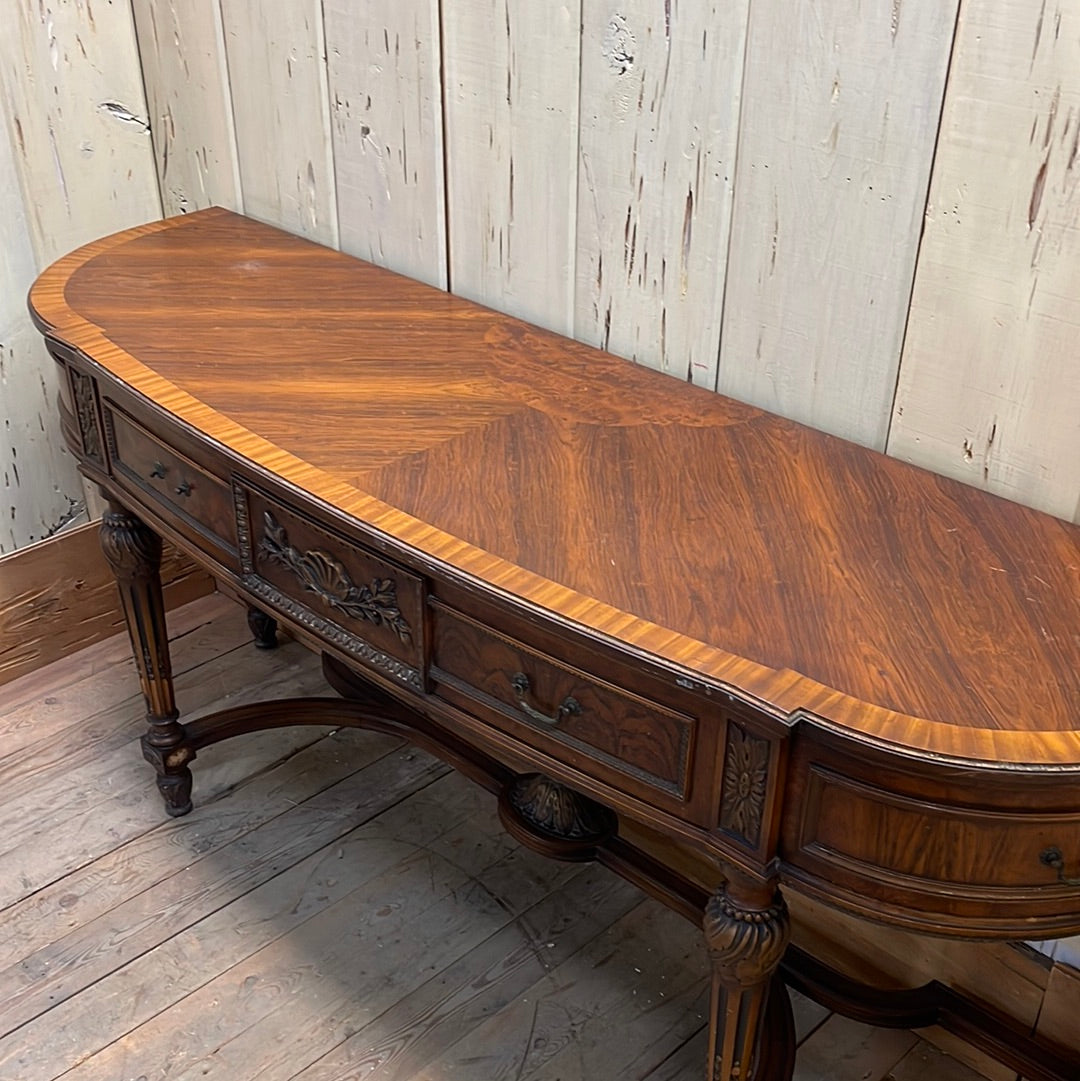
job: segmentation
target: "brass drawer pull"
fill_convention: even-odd
[[[531,684],[529,678],[524,673],[518,672],[511,677],[511,685],[517,695],[517,706],[524,714],[533,720],[548,725],[555,725],[566,716],[582,713],[582,708],[579,702],[571,696],[566,696],[554,714],[549,715],[537,709],[527,701],[527,697],[531,691]]]
[[[155,461],[149,475],[150,478],[162,479],[166,476],[167,468],[164,464],[159,461]]]
[[[175,489],[175,494],[185,497],[190,497],[192,492],[192,484],[187,481],[182,481]]]
[[[1058,881],[1062,884],[1075,887],[1080,885],[1080,877],[1072,878],[1066,876],[1064,856],[1060,848],[1051,845],[1040,854],[1040,862],[1052,869],[1057,871]]]

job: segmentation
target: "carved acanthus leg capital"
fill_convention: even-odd
[[[114,575],[120,583],[156,577],[161,560],[162,544],[160,538],[135,515],[111,500],[103,516],[100,533],[102,551]]]
[[[142,740],[145,755],[158,771],[158,786],[165,800],[168,813],[173,816],[185,814],[190,810],[191,775],[186,763],[195,755],[184,746],[185,733],[177,718],[160,575],[162,544],[160,538],[135,515],[111,500],[103,517],[100,532],[102,551],[115,577],[147,708],[148,729]]]
[[[790,918],[786,904],[779,891],[767,890],[759,898],[735,896],[725,886],[713,895],[706,908],[703,927],[713,969],[708,1070],[709,1081],[760,1081],[755,1066],[760,1060],[760,1042],[769,987],[790,938]]]
[[[704,930],[715,972],[727,987],[752,987],[768,979],[779,964],[790,938],[790,919],[786,903],[778,892],[773,903],[764,909],[746,908],[736,903],[722,890],[718,890],[709,901],[705,911]]]

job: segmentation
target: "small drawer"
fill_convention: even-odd
[[[685,800],[689,784],[695,719],[647,700],[528,647],[440,604],[435,606],[432,679],[440,696],[502,729],[581,768],[597,772],[594,764],[607,765],[652,788]]]
[[[424,591],[422,579],[370,551],[366,547],[252,487],[240,484],[236,503],[239,516],[241,556],[245,585],[281,612],[324,637],[371,668],[419,691],[422,687]]]
[[[234,562],[236,554],[236,538],[232,492],[223,481],[148,431],[131,418],[107,402],[105,408],[106,428],[111,460],[111,471],[116,478],[137,490],[168,506],[196,535],[230,556],[229,562]]]

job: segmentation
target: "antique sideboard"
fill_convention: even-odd
[[[67,445],[108,499],[101,540],[119,587],[149,712],[144,747],[171,815],[191,810],[191,763],[202,746],[264,727],[310,723],[352,724],[405,734],[498,795],[501,821],[521,841],[559,859],[598,859],[702,925],[713,973],[707,1077],[712,1081],[789,1078],[793,1063],[791,1014],[782,978],[836,1006],[898,1025],[947,1024],[1035,1081],[1077,1081],[1076,1054],[1038,1042],[989,1009],[938,985],[893,995],[858,990],[789,944],[787,886],[866,918],[939,935],[1032,939],[1080,932],[1080,528],[651,371],[218,208],[129,230],[81,248],[45,271],[31,291],[31,312],[62,370],[60,407]],[[185,724],[174,700],[157,564],[165,536],[249,604],[257,642],[271,645],[277,621],[319,652],[335,696],[245,705]],[[711,869],[707,889],[682,871],[685,852]],[[664,840],[647,851],[629,839],[631,823]]]

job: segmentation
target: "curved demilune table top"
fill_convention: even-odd
[[[200,432],[414,551],[625,645],[655,655],[706,682],[733,689],[782,716],[812,715],[896,748],[1004,766],[1080,767],[1080,528],[624,360],[229,212],[213,209],[128,230],[81,248],[47,269],[31,291],[31,311],[42,330],[76,349]]]

